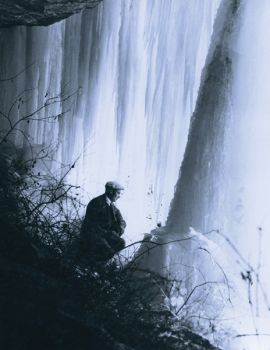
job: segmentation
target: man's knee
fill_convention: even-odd
[[[118,250],[121,250],[124,249],[126,244],[124,239],[120,238],[119,244],[119,248],[121,248]]]
[[[115,253],[120,251],[121,250],[125,248],[125,240],[119,237],[116,240],[115,238],[111,240],[110,241],[109,243],[112,248],[115,252]]]

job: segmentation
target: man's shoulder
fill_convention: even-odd
[[[92,205],[96,206],[94,205],[101,205],[105,203],[106,201],[105,195],[103,194],[99,196],[94,198],[90,201],[88,205],[92,206]]]

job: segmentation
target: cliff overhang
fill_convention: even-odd
[[[93,8],[99,4],[102,0],[78,0],[74,1],[66,0],[8,0],[10,1],[0,0],[0,27],[8,27],[17,25],[40,26],[46,26],[64,19],[87,8]]]

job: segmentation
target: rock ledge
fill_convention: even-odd
[[[42,26],[46,26],[66,18],[87,8],[92,8],[98,5],[103,0],[78,0],[74,1],[64,0],[12,0],[8,1],[4,0],[0,0],[0,27],[8,27],[16,25]]]

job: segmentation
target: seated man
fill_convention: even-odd
[[[88,204],[85,217],[81,229],[81,250],[84,255],[95,262],[105,261],[109,259],[117,252],[125,247],[125,242],[121,237],[125,230],[126,224],[119,210],[114,203],[121,195],[121,194],[124,189],[121,185],[114,181],[106,182],[105,188],[105,192],[104,194],[93,199]]]

